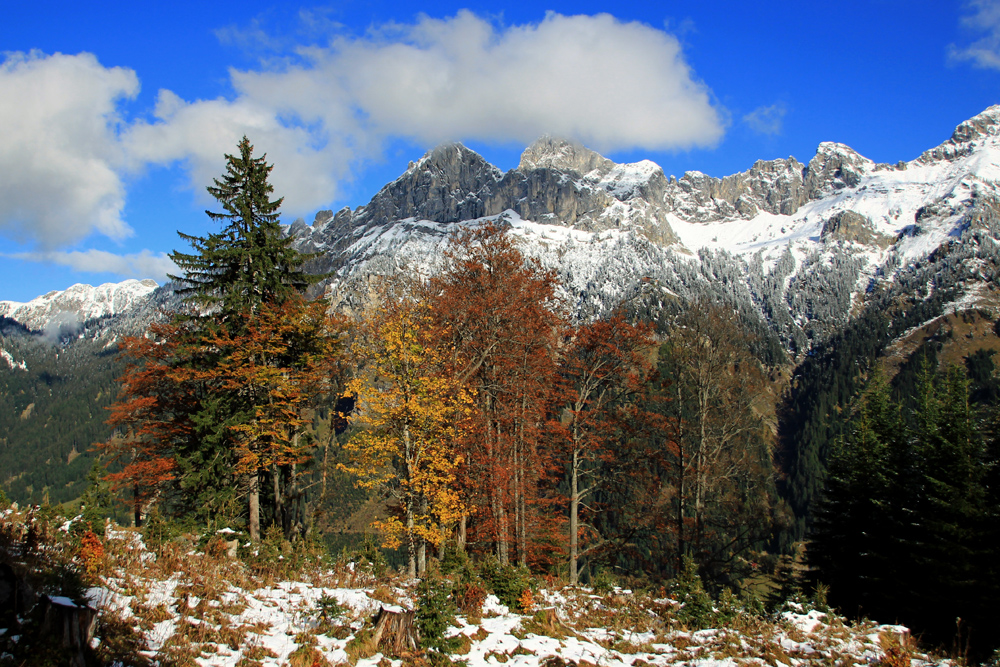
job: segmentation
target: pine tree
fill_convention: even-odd
[[[278,220],[282,198],[272,200],[273,187],[267,179],[274,166],[266,164],[266,155],[253,158],[253,147],[245,135],[238,144],[238,155],[226,154],[226,173],[206,189],[220,204],[224,212],[205,211],[212,220],[222,223],[223,230],[203,238],[178,232],[179,236],[192,245],[194,253],[173,252],[170,257],[185,274],[169,277],[183,285],[177,293],[188,295],[189,302],[203,308],[218,310],[224,320],[257,312],[263,303],[277,303],[319,281],[323,276],[303,273],[302,266],[309,257],[298,252],[292,246],[292,238],[283,236]]]
[[[851,615],[877,614],[886,609],[887,596],[895,596],[902,578],[896,573],[906,562],[894,560],[905,548],[904,515],[912,511],[912,501],[900,495],[908,488],[910,480],[900,468],[909,457],[901,413],[890,399],[890,388],[877,372],[854,407],[854,418],[848,434],[837,443],[829,458],[829,473],[823,499],[815,515],[815,527],[808,553],[811,565],[819,570],[822,581],[830,587],[830,601]]]
[[[167,482],[182,497],[185,511],[205,520],[210,528],[215,517],[233,517],[238,497],[245,496],[251,539],[259,539],[261,484],[269,474],[274,487],[274,517],[289,533],[291,522],[283,507],[282,478],[294,492],[297,465],[306,458],[302,411],[316,395],[328,393],[340,355],[339,342],[344,326],[327,318],[323,303],[305,301],[300,292],[323,277],[301,271],[307,257],[295,251],[277,223],[281,198],[273,200],[266,155],[255,159],[249,139],[242,137],[237,155],[226,155],[226,173],[207,189],[221,204],[223,213],[207,211],[210,218],[223,224],[223,231],[202,237],[179,234],[193,245],[193,253],[174,252],[171,257],[185,274],[175,277],[193,312],[178,315],[171,324],[154,332],[157,342],[131,339],[124,344],[136,362],[124,379],[122,395],[112,412],[112,423],[125,433],[105,445],[112,459],[121,460],[126,468],[111,477],[132,485],[137,511],[160,496]]]

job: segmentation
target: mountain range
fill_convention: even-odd
[[[576,143],[544,136],[525,150],[517,168],[505,173],[460,144],[442,145],[429,152],[360,208],[318,212],[310,225],[300,218],[286,228],[299,250],[320,254],[312,269],[335,274],[326,284],[334,304],[348,308],[366,293],[362,286],[370,276],[403,270],[433,272],[450,233],[458,226],[505,220],[522,240],[523,251],[559,273],[565,306],[581,318],[603,315],[652,291],[667,299],[717,291],[756,315],[790,352],[802,354],[845,324],[877,286],[889,284],[937,250],[959,242],[966,231],[981,228],[998,212],[1000,169],[1000,106],[994,106],[958,126],[950,139],[910,161],[878,165],[843,144],[823,143],[805,166],[793,157],[756,162],[749,170],[719,179],[694,171],[675,179],[650,161],[619,165]],[[92,288],[81,284],[24,303],[0,302],[0,314],[36,331],[88,321],[120,318],[153,298],[154,282],[134,280]],[[967,302],[993,304],[988,283],[964,295]]]
[[[758,161],[746,171],[721,178],[690,171],[676,179],[650,161],[619,165],[580,144],[546,136],[525,149],[517,168],[504,172],[461,144],[441,145],[424,155],[362,207],[318,212],[311,223],[299,218],[285,228],[299,250],[317,254],[309,269],[332,274],[322,285],[334,306],[349,312],[362,307],[371,277],[403,271],[428,274],[440,266],[448,239],[458,227],[493,221],[509,224],[524,253],[559,275],[562,306],[570,316],[584,320],[624,309],[634,316],[655,319],[698,298],[728,304],[761,340],[761,358],[791,380],[788,391],[807,386],[816,364],[838,364],[838,350],[850,349],[862,331],[878,331],[865,355],[879,356],[950,311],[976,311],[992,322],[999,308],[995,281],[1000,235],[1000,106],[995,106],[960,124],[949,139],[907,162],[876,164],[843,144],[823,142],[807,165],[790,158]],[[31,346],[32,332],[44,332],[61,346],[87,346],[95,354],[107,355],[118,335],[140,333],[161,311],[177,306],[171,288],[145,280],[91,287],[78,285],[24,303],[0,302],[0,374],[27,374],[48,353]],[[56,461],[88,443],[45,445]],[[787,464],[794,467],[806,446],[797,444]],[[799,494],[804,504],[815,494],[814,483]],[[12,398],[12,420],[27,408]]]

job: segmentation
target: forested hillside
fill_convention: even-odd
[[[884,569],[909,549],[922,555],[911,576],[927,579],[970,529],[976,545],[939,590],[933,605],[983,628],[992,616],[974,587],[976,564],[989,561],[997,507],[995,465],[996,375],[1000,204],[993,181],[966,172],[965,156],[995,149],[999,109],[992,109],[976,132],[904,167],[851,162],[859,171],[845,181],[847,147],[824,145],[800,175],[812,188],[786,207],[765,199],[741,209],[694,175],[666,183],[649,165],[614,165],[556,143],[530,147],[518,170],[502,175],[464,147],[434,150],[360,209],[282,228],[268,178],[271,168],[245,138],[209,191],[222,209],[209,214],[222,230],[202,237],[180,234],[191,249],[171,255],[182,275],[127,310],[43,335],[3,320],[0,405],[2,490],[18,503],[55,503],[85,498],[91,516],[129,512],[136,527],[150,522],[169,532],[234,530],[247,540],[354,542],[374,533],[411,576],[425,576],[436,559],[462,556],[585,584],[613,577],[656,586],[696,566],[709,592],[720,596],[726,587],[776,596],[809,585],[852,615],[900,613],[942,642],[949,636],[942,620],[915,612],[927,597],[898,597],[908,583]],[[913,492],[900,505],[925,517],[938,547],[926,549],[906,530],[875,546],[875,563],[850,561],[859,536],[833,518],[838,503],[861,515],[899,499],[858,497],[871,455],[864,417],[879,377],[886,378],[899,419],[893,430],[876,432],[886,474],[940,494]],[[525,220],[532,207],[487,215],[503,198],[458,207],[454,192],[492,180],[506,196],[542,183],[559,194],[549,205],[569,218],[555,225]],[[969,405],[965,446],[916,420],[938,392],[941,415]],[[704,242],[690,253],[669,230],[690,238],[739,224],[741,243]],[[889,183],[904,201],[877,223],[846,206],[885,208]],[[914,207],[928,177],[947,179],[950,194]],[[933,465],[948,458],[946,443],[966,458],[946,479],[933,478]],[[851,579],[881,581],[879,605],[851,590]],[[813,577],[790,576],[789,563],[804,545]],[[934,514],[950,495],[963,497],[965,515]],[[742,194],[757,197],[763,165],[754,165]],[[907,521],[894,514],[885,520],[887,535]],[[670,215],[649,208],[650,197],[672,206]],[[898,221],[905,207],[914,208],[912,226]],[[98,453],[101,474],[86,478]],[[447,222],[415,219],[432,211]],[[584,174],[575,160],[600,167]]]
[[[0,470],[4,471],[1,488],[12,498],[29,503],[60,503],[79,497],[86,487],[86,476],[93,462],[92,444],[108,437],[111,429],[105,423],[108,407],[119,393],[118,377],[123,369],[113,346],[100,339],[50,340],[15,327],[6,326],[0,336],[0,346],[14,362],[0,364],[0,447]]]

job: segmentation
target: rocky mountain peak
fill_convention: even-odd
[[[147,300],[149,296],[159,286],[151,279],[139,280],[131,279],[120,283],[106,283],[96,287],[84,284],[76,284],[63,291],[53,291],[25,303],[6,301],[0,302],[0,315],[12,319],[33,330],[40,331],[49,329],[54,325],[73,325],[97,318],[119,314]]]
[[[960,124],[953,133],[951,140],[956,143],[967,142],[989,136],[996,136],[1000,130],[1000,105],[994,105],[972,118]]]
[[[950,138],[940,145],[923,153],[916,161],[923,163],[930,163],[943,160],[951,161],[971,154],[979,141],[1000,135],[1000,105],[995,105],[988,108],[979,114],[958,125]]]
[[[875,170],[876,166],[874,162],[862,156],[848,146],[833,142],[823,142],[819,146],[815,155],[810,161],[805,171],[805,185],[807,198],[816,199],[845,188],[856,187],[864,176]]]
[[[597,171],[600,176],[604,176],[616,166],[614,162],[585,147],[579,143],[545,135],[526,148],[521,157],[518,170],[523,171],[546,168],[585,175]]]

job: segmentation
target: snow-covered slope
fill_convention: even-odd
[[[147,300],[149,296],[158,286],[154,280],[132,280],[119,283],[106,283],[96,287],[78,283],[63,291],[53,291],[25,303],[9,301],[0,301],[0,315],[14,320],[35,331],[45,331],[64,326],[73,326],[94,319],[120,314]]]
[[[1000,209],[1000,105],[960,125],[949,140],[908,163],[876,164],[840,143],[822,143],[806,167],[793,158],[758,162],[749,171],[719,179],[696,172],[669,178],[652,162],[618,165],[579,145],[546,137],[527,148],[518,167],[504,174],[461,145],[441,146],[428,153],[363,207],[319,214],[311,227],[300,220],[289,228],[301,250],[324,253],[316,268],[337,273],[331,285],[335,301],[351,306],[368,276],[406,269],[434,271],[449,234],[459,225],[505,219],[524,240],[523,250],[560,274],[568,308],[582,318],[605,313],[627,300],[689,297],[708,292],[748,308],[792,350],[802,351],[847,322],[851,312],[875,284],[890,282],[942,246],[959,239],[970,229],[988,230]]]
[[[438,267],[449,236],[458,226],[505,220],[523,241],[522,250],[559,274],[566,311],[580,318],[599,316],[624,305],[648,316],[675,300],[706,297],[728,301],[793,352],[799,355],[844,327],[872,291],[905,279],[928,257],[962,250],[959,261],[977,263],[996,253],[1000,213],[1000,106],[994,106],[960,125],[948,140],[907,163],[876,164],[843,144],[824,142],[806,166],[793,158],[757,161],[748,171],[720,178],[691,171],[676,179],[650,161],[619,165],[580,145],[545,136],[526,149],[517,168],[504,173],[460,144],[443,145],[426,154],[360,208],[318,212],[312,225],[298,219],[287,230],[301,251],[319,253],[309,269],[333,274],[327,285],[335,304],[349,310],[366,297],[369,277],[404,270],[431,272]],[[80,285],[24,303],[0,302],[0,313],[38,331],[126,312],[133,328],[151,317],[154,299],[168,300],[151,280],[92,287]],[[966,285],[971,305],[983,305],[982,291]]]

